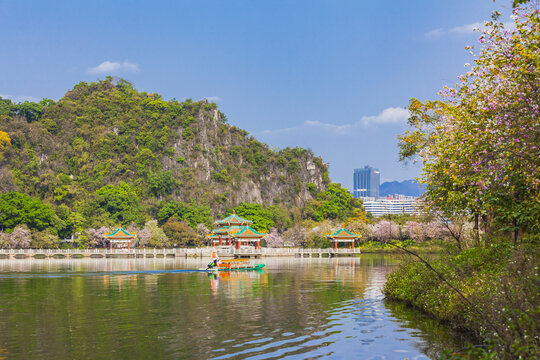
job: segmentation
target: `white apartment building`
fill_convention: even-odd
[[[394,195],[393,197],[389,196],[385,198],[362,198],[364,209],[375,217],[390,214],[398,215],[405,214],[420,214],[423,203],[420,198],[401,195]]]

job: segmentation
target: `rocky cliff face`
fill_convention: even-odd
[[[215,211],[244,202],[301,206],[312,197],[306,186],[311,182],[317,190],[324,190],[329,181],[327,166],[309,150],[298,148],[273,151],[245,131],[230,125],[214,103],[186,101],[163,101],[159,95],[139,92],[126,82],[109,79],[100,82],[79,84],[57,102],[50,102],[40,105],[31,117],[21,111],[0,109],[0,130],[9,134],[12,143],[3,150],[0,171],[0,191],[19,190],[51,202],[71,206],[79,201],[91,198],[93,193],[103,186],[125,182],[133,186],[143,202],[150,206],[166,199],[209,204]]]
[[[185,140],[181,135],[174,144],[174,155],[172,159],[168,157],[163,157],[163,167],[172,170],[186,185],[193,179],[197,184],[195,191],[191,185],[186,187],[181,197],[185,201],[205,195],[199,192],[211,189],[216,199],[222,199],[230,204],[237,204],[241,202],[264,203],[268,204],[279,203],[300,206],[313,198],[305,185],[312,183],[319,189],[324,189],[326,184],[325,175],[326,167],[320,158],[315,158],[311,152],[301,149],[287,149],[276,152],[269,149],[267,145],[259,142],[243,130],[224,124],[217,108],[209,110],[201,109],[197,115],[196,134],[191,140]],[[179,157],[189,159],[184,167],[173,160]],[[178,129],[180,136],[183,129]],[[191,170],[188,176],[186,169]]]

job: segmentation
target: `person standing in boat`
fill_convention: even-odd
[[[210,269],[218,266],[219,264],[219,258],[214,250],[212,253],[212,261],[208,264],[207,268]]]

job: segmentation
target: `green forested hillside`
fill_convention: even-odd
[[[286,208],[302,207],[329,184],[328,171],[321,158],[314,156],[310,150],[298,148],[275,151],[251,136],[244,130],[228,124],[225,115],[218,110],[216,104],[205,101],[164,101],[160,95],[138,91],[127,81],[109,78],[98,82],[78,84],[57,102],[45,99],[39,103],[15,104],[0,98],[0,194],[15,191],[39,200],[54,209],[60,220],[67,224],[71,222],[83,227],[97,227],[120,222],[142,224],[149,219],[155,218],[163,204],[174,201],[208,207],[213,215],[244,202],[271,205],[280,205]]]

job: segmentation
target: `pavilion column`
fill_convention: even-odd
[[[219,245],[222,246],[222,238],[220,235],[219,241]]]
[[[110,251],[112,251],[112,240],[110,240]]]
[[[130,250],[131,241],[128,241],[128,250]]]

